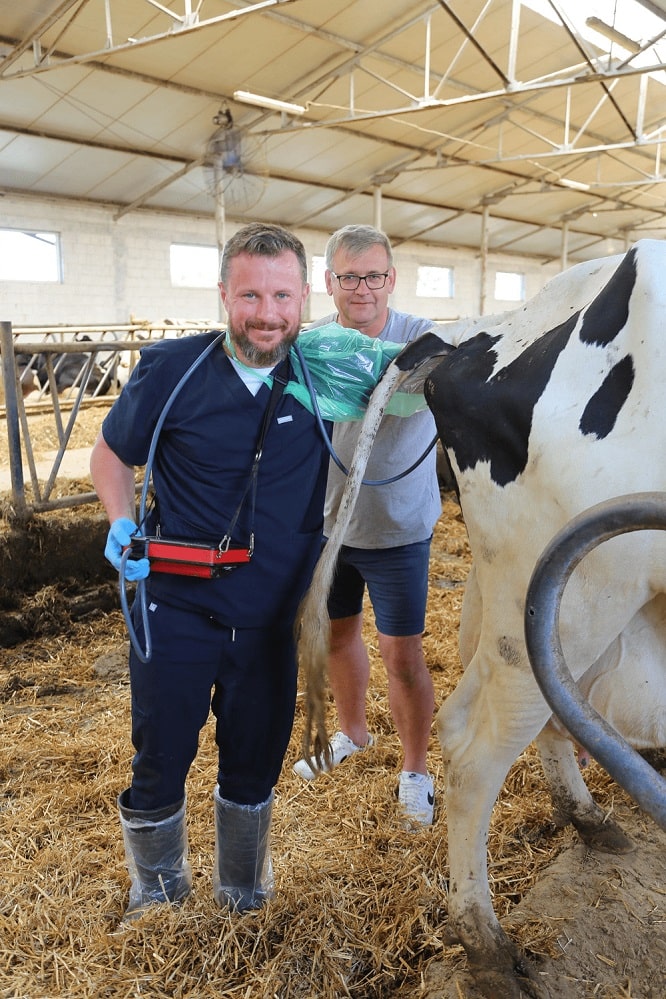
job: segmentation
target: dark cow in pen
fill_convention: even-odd
[[[41,387],[50,392],[51,383],[54,379],[58,394],[66,392],[75,393],[85,382],[85,392],[89,394],[105,395],[111,386],[111,379],[89,353],[75,352],[64,352],[62,353],[39,353],[34,360],[38,380]],[[90,336],[85,335],[75,338],[83,342],[90,342]]]
[[[534,566],[551,538],[572,518],[598,502],[628,493],[666,491],[666,422],[663,402],[666,364],[666,243],[644,240],[622,256],[579,265],[553,279],[537,297],[512,313],[445,326],[444,358],[426,378],[424,389],[455,476],[473,558],[461,618],[460,649],[465,671],[457,688],[438,711],[437,728],[446,768],[446,802],[450,874],[449,927],[463,943],[478,985],[486,996],[515,999],[523,994],[542,996],[536,972],[502,930],[494,914],[488,882],[486,850],[491,811],[510,767],[528,744],[536,740],[551,789],[557,821],[572,821],[588,845],[607,850],[630,850],[630,841],[594,802],[582,778],[568,733],[555,723],[534,678],[526,650],[524,630],[525,597]],[[640,531],[608,540],[586,556],[569,578],[560,609],[560,637],[566,662],[593,705],[636,749],[666,745],[666,531]],[[309,724],[317,734],[314,747],[322,749],[322,674],[325,658],[311,639],[310,616],[328,583],[328,573],[359,475],[355,470],[348,501],[315,574],[312,611],[304,605],[301,660],[308,676]]]

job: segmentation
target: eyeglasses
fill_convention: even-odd
[[[342,290],[351,291],[356,290],[359,286],[361,281],[365,281],[366,285],[369,290],[379,290],[384,288],[389,273],[378,273],[374,272],[366,275],[346,274],[334,274]]]

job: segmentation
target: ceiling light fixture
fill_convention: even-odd
[[[600,34],[609,40],[618,44],[626,50],[635,55],[641,51],[641,45],[618,30],[613,26],[607,24],[602,20],[595,16],[586,18],[586,25]]]
[[[577,181],[567,178],[559,178],[559,184],[574,190],[585,191],[590,191],[590,186],[589,184]]]
[[[304,106],[240,90],[233,92],[233,100],[243,103],[272,110],[294,115],[300,115],[304,114],[306,109]]]

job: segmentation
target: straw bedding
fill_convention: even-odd
[[[224,997],[230,999],[311,999],[474,996],[461,947],[446,940],[446,818],[439,750],[433,733],[429,763],[439,792],[435,827],[408,833],[400,825],[395,801],[401,749],[392,725],[370,614],[365,628],[374,672],[367,707],[377,746],[350,760],[333,774],[306,785],[290,769],[299,752],[302,721],[301,695],[291,745],[277,790],[273,842],[276,894],[265,910],[236,918],[220,912],[212,903],[213,800],[216,766],[211,724],[206,727],[188,785],[190,854],[194,875],[194,893],[179,909],[157,906],[128,930],[120,926],[128,885],[115,802],[130,774],[129,693],[125,668],[126,635],[120,611],[95,611],[69,619],[54,585],[37,595],[48,621],[57,604],[63,627],[4,650],[0,667],[0,775],[0,859],[4,886],[0,898],[0,998],[5,999]],[[664,933],[664,850],[666,839],[594,764],[588,777],[603,807],[618,811],[642,844],[633,868],[588,858],[571,831],[550,828],[548,798],[537,756],[530,747],[512,769],[495,810],[489,847],[489,870],[497,913],[547,969],[556,966],[552,996],[653,999],[663,995],[660,974],[666,960]],[[440,704],[458,678],[457,627],[469,557],[465,532],[454,497],[448,495],[434,542],[425,651]],[[614,919],[613,950],[602,945],[592,923],[613,893],[623,917]],[[537,882],[547,886],[553,862],[563,864],[551,889],[521,915]],[[594,882],[587,894],[586,879],[591,870]],[[578,973],[583,952],[589,963]]]

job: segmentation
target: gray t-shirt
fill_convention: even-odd
[[[436,470],[436,449],[433,449],[425,460],[407,476],[387,485],[361,487],[355,510],[344,540],[345,545],[365,549],[391,548],[425,540],[431,536],[435,524],[441,514],[441,502]],[[385,479],[407,469],[425,450],[437,433],[431,412],[427,410],[408,417],[385,416],[379,428],[364,477],[369,480]],[[436,326],[432,321],[416,317],[390,309],[387,323],[379,336],[380,340],[407,343]],[[332,530],[347,477],[330,460],[325,510],[324,532],[327,537]],[[362,420],[334,424],[333,445],[336,453],[346,468],[350,467]],[[338,315],[331,315],[311,325],[315,327],[336,321]]]

